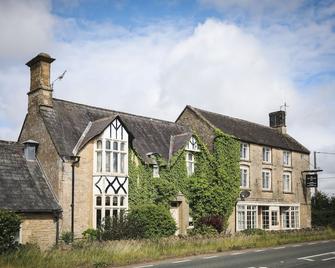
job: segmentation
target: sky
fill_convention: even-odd
[[[287,132],[312,151],[335,153],[335,1],[269,0],[248,1],[244,0],[135,0],[74,0],[70,1],[62,0],[45,1],[35,0],[1,0],[0,5],[0,139],[16,140],[27,111],[27,93],[29,89],[29,68],[24,64],[40,52],[46,52],[56,59],[52,66],[51,75],[53,80],[67,69],[65,77],[54,84],[54,97],[107,108],[174,121],[187,104],[212,111],[268,125],[268,114],[279,109],[287,102]],[[335,154],[317,153],[317,166],[325,171],[320,175],[320,189],[330,194],[335,194]]]

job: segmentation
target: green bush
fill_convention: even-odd
[[[100,229],[100,235],[102,240],[119,240],[132,238],[132,229],[131,224],[128,220],[127,216],[123,215],[119,217],[106,217]]]
[[[128,216],[128,222],[130,227],[130,231],[133,237],[131,238],[156,238],[169,236],[173,235],[176,231],[176,224],[169,211],[166,207],[152,204],[147,204],[133,208],[130,212]]]
[[[21,220],[20,219],[18,215],[13,212],[5,210],[0,210],[0,254],[8,250],[17,248],[18,244],[15,240],[16,236],[20,229]]]
[[[82,234],[84,238],[85,239],[92,242],[93,241],[95,241],[99,239],[100,238],[100,234],[99,230],[88,228],[90,229],[85,230]]]
[[[68,232],[63,232],[61,236],[61,240],[63,240],[65,244],[70,244],[73,240],[73,236],[71,232],[67,231]]]

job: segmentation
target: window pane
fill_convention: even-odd
[[[110,172],[111,158],[111,152],[106,152],[106,172]]]
[[[113,198],[113,206],[118,206],[118,198],[119,197],[115,196]]]
[[[125,198],[126,197],[122,196],[120,198],[120,206],[125,206]]]
[[[113,142],[113,150],[118,150],[118,143],[117,142]]]
[[[117,209],[113,209],[113,217],[117,217]]]
[[[121,160],[120,165],[120,171],[121,173],[125,173],[125,158],[126,154],[122,153],[121,156],[120,162]]]
[[[120,146],[121,151],[125,151],[125,144],[123,141]]]
[[[113,172],[118,172],[118,153],[114,152],[113,155]]]
[[[193,155],[190,153],[188,153],[188,159],[189,161],[193,161]]]
[[[106,206],[110,206],[110,196],[106,196],[105,199],[105,204]]]
[[[108,209],[106,210],[105,211],[105,218],[111,217],[110,216],[110,210]]]
[[[101,196],[97,196],[96,199],[96,206],[101,206],[102,204],[102,197]]]
[[[97,172],[102,172],[102,152],[97,152]]]
[[[101,225],[101,209],[97,209],[96,212],[96,223],[97,227],[100,227]]]
[[[99,140],[97,142],[97,149],[102,149],[102,142],[103,141]]]
[[[111,149],[111,144],[109,140],[107,140],[106,143],[106,149],[109,149],[107,150]]]

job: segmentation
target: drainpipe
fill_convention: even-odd
[[[72,168],[72,186],[71,203],[71,226],[72,242],[74,238],[74,203],[75,185],[75,165],[80,162],[80,157],[76,156],[74,156],[73,159],[71,166]]]

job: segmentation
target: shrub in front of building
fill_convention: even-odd
[[[0,209],[0,254],[9,250],[17,248],[18,244],[18,238],[20,227],[21,221],[18,215],[13,212],[5,210]]]
[[[170,211],[164,206],[152,204],[147,204],[132,208],[128,216],[129,221],[132,225],[134,238],[156,238],[170,236],[175,234],[176,230],[176,224],[170,213]]]
[[[148,239],[164,237],[174,235],[176,231],[176,224],[169,211],[165,206],[152,204],[148,204],[135,207],[130,210],[128,214],[118,217],[109,217],[105,219],[102,225],[98,230],[96,238],[100,240],[111,240],[134,239]]]

